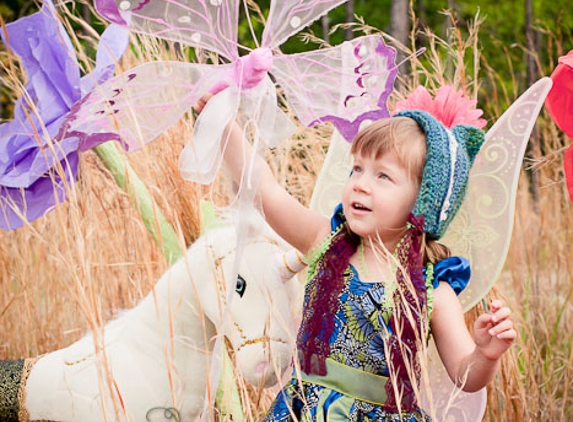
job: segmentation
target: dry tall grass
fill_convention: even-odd
[[[88,330],[100,327],[121,309],[132,307],[148,292],[167,265],[136,211],[94,152],[82,154],[80,177],[71,191],[69,200],[41,219],[13,232],[0,234],[0,359],[33,356],[66,346],[79,338]],[[532,202],[527,179],[524,175],[519,186],[513,238],[503,274],[490,296],[502,295],[513,309],[521,337],[503,360],[500,372],[490,387],[486,420],[515,422],[540,420],[567,421],[573,419],[573,308],[570,303],[573,287],[573,210],[564,188],[560,148],[567,142],[544,113],[537,122],[544,154],[534,164],[541,183],[537,205]],[[177,169],[177,156],[190,135],[192,120],[187,118],[143,150],[126,157],[152,192],[162,211],[188,245],[198,234],[198,201],[209,192],[208,188],[193,185],[182,180]],[[479,93],[477,36],[479,21],[468,38],[453,30],[450,39],[442,40],[429,32],[425,33],[431,47],[423,63],[417,59],[412,60],[412,75],[394,97],[399,98],[420,82],[432,88],[451,81],[474,97]],[[308,204],[316,176],[322,164],[330,132],[329,127],[301,131],[267,156],[279,180],[302,201]],[[172,57],[174,53],[153,40],[139,38],[132,50],[122,61],[122,70],[155,57]],[[244,384],[241,390],[252,415],[260,416],[269,405],[273,395],[271,391],[255,391]],[[4,69],[2,85],[13,87],[14,96],[19,95],[18,83],[24,76]],[[220,179],[214,188],[216,201],[222,204],[227,200],[224,180]],[[84,43],[94,39],[92,32],[83,38]],[[500,113],[486,115],[493,123]],[[89,67],[90,59],[81,56],[84,66]],[[3,56],[3,62],[14,61],[14,57]],[[468,316],[468,322],[476,317],[473,310]],[[490,103],[485,110],[496,110]]]

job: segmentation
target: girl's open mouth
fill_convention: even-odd
[[[351,205],[351,206],[354,210],[363,211],[371,211],[370,209],[366,207],[362,204],[357,202],[353,202]]]

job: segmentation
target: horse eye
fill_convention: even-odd
[[[238,296],[243,297],[244,294],[246,289],[247,284],[246,282],[241,275],[238,275],[237,278],[236,286],[235,291],[240,295]]]

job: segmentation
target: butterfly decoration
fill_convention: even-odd
[[[52,0],[45,0],[43,6],[39,12],[7,24],[1,35],[7,49],[19,56],[28,79],[23,96],[16,102],[13,120],[0,124],[0,227],[7,231],[19,228],[27,221],[32,221],[42,216],[66,199],[69,190],[75,181],[78,171],[79,153],[110,139],[120,140],[116,133],[82,133],[82,137],[65,131],[66,118],[81,102],[83,97],[96,85],[113,76],[116,61],[123,55],[128,43],[128,33],[118,25],[110,25],[102,35],[97,53],[95,70],[82,77],[73,46],[63,26],[59,21]]]
[[[533,85],[512,104],[486,133],[486,139],[477,156],[471,170],[467,194],[461,207],[440,242],[449,247],[452,254],[469,258],[472,270],[472,277],[469,284],[459,297],[465,312],[471,308],[482,299],[496,282],[505,261],[511,237],[518,180],[525,149],[537,118],[552,84],[551,78],[542,78]],[[439,421],[451,420],[467,422],[482,421],[487,399],[485,389],[472,393],[463,392],[452,383],[443,366],[432,341],[429,347],[428,360],[430,388],[424,388],[430,396],[424,397],[423,407]],[[351,168],[349,145],[336,131],[331,140],[324,164],[318,177],[310,203],[311,207],[328,218],[338,201]],[[457,115],[464,114],[464,122],[482,127],[486,122],[479,118],[481,111],[471,109],[476,102],[461,99],[459,92],[445,86],[438,91],[434,99],[424,88],[418,88],[409,99],[414,98],[417,106],[423,105],[424,109],[443,121],[446,125],[459,123],[449,114],[442,114],[443,107],[457,110]],[[408,100],[397,105],[395,111],[412,106]]]
[[[553,87],[547,97],[545,104],[550,115],[560,129],[571,139],[573,139],[573,50],[566,55],[559,58],[557,66],[550,76],[553,81]],[[571,199],[573,202],[573,144],[567,148],[564,157],[564,165],[566,184]]]
[[[215,94],[194,124],[193,140],[181,152],[179,167],[185,179],[208,184],[213,180],[221,164],[221,145],[224,129],[230,120],[237,118],[254,131],[253,140],[258,146],[260,140],[273,148],[295,130],[291,120],[277,104],[277,83],[281,88],[300,122],[308,126],[330,120],[350,142],[364,120],[389,116],[386,101],[391,92],[397,71],[394,61],[396,51],[385,44],[380,36],[363,36],[337,46],[296,54],[281,54],[279,47],[284,41],[345,0],[272,0],[259,47],[244,55],[239,52],[249,50],[237,43],[237,32],[240,0],[200,0],[162,1],[95,0],[96,10],[105,18],[130,30],[213,52],[221,57],[223,64],[207,64],[164,61],[145,63],[99,86],[68,119],[67,130],[73,133],[80,128],[87,132],[116,131],[130,149],[135,149],[154,139],[177,121],[207,92]]]
[[[331,121],[349,142],[364,121],[389,116],[386,101],[392,90],[397,71],[395,63],[395,50],[385,45],[381,36],[364,36],[337,46],[293,55],[282,54],[279,48],[284,41],[345,0],[272,0],[262,37],[259,47],[242,56],[240,52],[249,50],[238,45],[237,34],[240,0],[205,0],[163,1],[95,0],[96,10],[105,18],[130,30],[213,52],[220,56],[222,64],[212,64],[160,61],[145,63],[96,87],[68,117],[66,123],[68,133],[116,132],[131,151],[153,140],[176,122],[207,93],[214,94],[194,124],[193,141],[187,144],[179,157],[179,168],[184,179],[207,184],[213,180],[221,165],[224,127],[233,119],[243,123],[245,132],[251,133],[255,149],[276,146],[296,128],[277,103],[277,84],[284,92],[288,103],[300,122],[306,126]],[[246,220],[245,210],[251,199],[245,189],[238,197],[239,221]],[[215,396],[220,365],[213,361],[210,374],[211,396]],[[202,419],[208,418],[212,404],[206,400]],[[217,339],[214,356],[223,348]],[[251,174],[252,164],[247,164],[247,175]],[[249,176],[245,187],[252,186]]]

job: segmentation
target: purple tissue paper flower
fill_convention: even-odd
[[[96,67],[92,73],[81,77],[73,45],[58,18],[51,0],[45,0],[42,9],[38,12],[6,25],[6,33],[2,32],[2,39],[11,52],[19,56],[27,77],[24,95],[16,102],[13,120],[0,125],[0,227],[5,230],[11,230],[21,227],[25,221],[32,221],[42,216],[66,199],[67,191],[75,181],[78,169],[78,152],[95,146],[104,141],[117,138],[116,134],[99,134],[96,141],[88,134],[66,134],[64,128],[69,113],[95,85],[108,79],[114,74],[116,61],[123,55],[128,43],[128,32],[116,25],[110,25],[102,35],[96,58]]]

